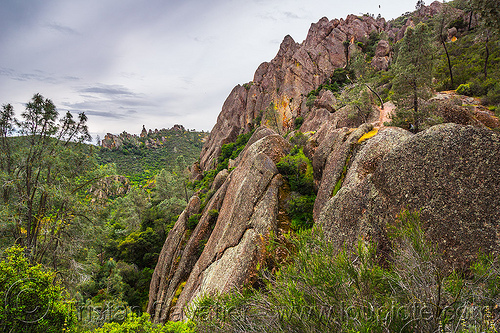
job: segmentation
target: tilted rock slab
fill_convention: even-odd
[[[265,242],[270,232],[277,233],[278,191],[284,182],[275,164],[290,151],[290,145],[280,135],[272,134],[259,139],[246,149],[237,167],[230,174],[210,200],[197,226],[190,236],[179,258],[163,255],[173,251],[170,247],[179,247],[174,243],[170,244],[168,238],[159,258],[166,258],[178,263],[172,275],[165,268],[173,265],[159,262],[151,284],[148,311],[153,317],[155,322],[165,322],[169,320],[181,320],[185,318],[185,310],[200,296],[209,293],[226,292],[234,288],[240,288],[255,277],[257,264],[262,260]],[[219,212],[215,222],[211,211],[216,208]],[[206,243],[200,255],[200,246],[205,240]],[[178,220],[174,229],[184,221]],[[262,135],[263,130],[257,132],[253,135]]]
[[[345,245],[353,246],[360,237],[375,239],[382,251],[390,248],[386,233],[386,227],[394,223],[401,210],[420,211],[420,218],[424,229],[430,240],[436,244],[443,254],[450,267],[465,268],[475,259],[479,250],[485,253],[498,253],[500,246],[500,197],[497,192],[500,187],[500,136],[491,130],[454,124],[441,124],[415,135],[388,128],[362,143],[349,169],[342,187],[336,194],[321,205],[316,222],[321,225],[334,244],[340,248]]]

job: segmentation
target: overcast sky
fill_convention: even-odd
[[[414,10],[416,0],[328,0],[147,0],[0,0],[0,104],[12,103],[18,116],[24,109],[24,105],[36,92],[53,100],[60,112],[85,112],[89,119],[89,127],[93,136],[119,132],[139,133],[143,124],[148,128],[169,128],[176,124],[183,124],[188,129],[211,130],[224,101],[234,86],[251,81],[259,64],[274,57],[284,36],[289,34],[299,43],[305,39],[310,25],[326,15],[329,19],[344,18],[349,14],[379,13],[388,20],[408,11]]]

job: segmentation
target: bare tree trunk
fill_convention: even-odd
[[[441,38],[441,42],[445,51],[447,58],[448,66],[450,75],[451,87],[453,89],[455,88],[453,76],[452,67],[449,54],[447,49],[445,41],[442,39]]]
[[[384,109],[384,105],[383,101],[378,93],[367,84],[365,82],[366,87],[373,93],[377,96],[379,100],[381,105],[381,109],[383,110]]]

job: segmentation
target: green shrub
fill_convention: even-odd
[[[291,228],[295,230],[310,229],[313,225],[313,217],[312,213],[316,196],[315,192],[312,165],[308,158],[304,155],[303,150],[300,146],[295,145],[290,154],[282,158],[277,164],[278,171],[282,174],[289,184],[292,191],[295,192],[293,199],[290,200],[287,212],[291,220]]]
[[[472,96],[471,92],[471,88],[469,83],[465,83],[467,84],[463,84],[459,85],[457,89],[456,88],[456,93],[461,95]]]
[[[294,123],[296,131],[297,130],[300,128],[304,121],[303,117],[297,116],[299,117],[295,118]]]
[[[253,130],[250,132],[238,135],[235,141],[231,143],[223,144],[221,148],[221,153],[218,158],[218,163],[215,175],[220,171],[224,169],[228,168],[229,159],[236,159],[241,152],[245,147],[248,141],[255,131]]]
[[[299,197],[295,199],[290,200],[289,205],[289,213],[291,220],[291,228],[296,231],[306,229],[312,228],[314,222],[313,219],[313,214],[314,202],[317,196],[313,195],[305,195]]]
[[[31,266],[24,255],[24,249],[17,246],[13,246],[5,251],[0,262],[0,314],[0,332],[39,332],[48,333],[71,332],[76,322],[76,314],[70,302],[65,298],[66,292],[55,278],[55,272],[45,269],[41,265]]]
[[[499,105],[500,103],[500,83],[496,83],[495,85],[491,87],[487,93],[486,97],[482,98],[482,103],[488,105]]]
[[[312,166],[310,161],[304,154],[302,148],[296,146],[291,150],[290,154],[284,157],[276,164],[279,171],[288,181],[292,190],[303,195],[310,195],[314,194],[314,183]]]
[[[164,239],[156,232],[152,228],[148,227],[145,231],[138,230],[132,233],[119,243],[118,248],[120,252],[119,259],[123,260],[129,263],[134,263],[141,269],[145,267],[153,267],[155,265],[163,245]]]
[[[351,82],[348,76],[354,77],[354,72],[343,68],[339,68],[334,70],[334,72],[331,77],[326,79],[323,84],[322,84],[317,88],[311,91],[307,94],[307,98],[306,105],[310,108],[313,106],[315,99],[323,89],[332,91],[333,92],[338,92],[341,87]]]
[[[458,16],[460,17],[456,18],[449,23],[448,25],[448,29],[452,28],[453,27],[457,28],[457,30],[465,29],[466,28],[468,24],[464,21],[462,16]]]
[[[203,214],[194,214],[190,216],[187,221],[187,225],[186,226],[188,230],[194,230],[196,227],[202,215]]]
[[[390,239],[392,243],[390,262],[382,265],[381,254],[377,252],[377,244],[360,239],[352,248],[337,248],[316,228],[289,238],[293,245],[294,251],[289,265],[283,266],[273,275],[264,269],[260,275],[265,287],[259,290],[251,288],[218,296],[204,296],[191,310],[192,319],[196,325],[197,332],[427,332],[495,332],[496,309],[500,292],[500,263],[497,257],[480,255],[468,274],[443,268],[441,253],[434,245],[428,242],[420,224],[418,213],[405,211],[400,214],[397,221],[390,228]]]
[[[263,110],[260,110],[257,116],[252,121],[252,128],[254,129],[260,126],[262,121],[262,119],[264,112]]]
[[[312,95],[308,95],[306,102],[306,105],[308,108],[312,108],[314,105],[315,100],[317,99],[317,95],[311,94]]]
[[[216,209],[212,209],[211,211],[210,209],[208,213],[211,218],[217,219],[218,215],[219,215],[219,211]]]
[[[190,322],[168,322],[163,325],[158,325],[151,323],[149,314],[145,313],[140,317],[133,313],[127,315],[127,319],[122,324],[114,323],[107,323],[101,328],[96,329],[92,332],[99,333],[163,333],[195,333],[194,324]]]
[[[221,148],[221,153],[218,158],[218,160],[219,164],[224,162],[225,160],[227,161],[231,156],[233,152],[235,145],[234,141],[233,143],[223,144]]]
[[[290,143],[294,146],[303,147],[305,146],[308,140],[308,137],[303,133],[299,131],[296,131],[293,136],[289,139]]]

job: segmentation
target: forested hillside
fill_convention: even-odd
[[[330,20],[325,17],[313,24],[302,44],[286,35],[275,58],[259,66],[252,81],[233,88],[211,133],[187,130],[181,125],[159,130],[143,128],[141,134],[107,134],[97,146],[91,145],[86,115],[60,114],[51,100],[36,93],[21,111],[5,103],[0,110],[0,332],[497,332],[500,297],[500,201],[497,192],[500,184],[500,15],[496,1],[457,0],[447,3],[418,1],[416,9],[391,21],[369,14]]]
[[[118,174],[125,175],[133,182],[142,182],[151,178],[159,171],[163,169],[172,172],[176,169],[184,169],[192,164],[199,159],[199,153],[208,133],[200,132],[193,130],[185,130],[183,126],[176,125],[170,129],[153,130],[146,131],[144,128],[141,135],[132,135],[125,132],[119,135],[115,135],[109,134],[102,140],[101,147],[98,152],[98,163],[103,164],[115,163]]]
[[[83,113],[76,122],[69,113],[61,119],[53,102],[36,93],[19,119],[9,104],[2,107],[2,170],[1,245],[3,250],[17,244],[5,252],[2,263],[2,294],[9,301],[6,308],[2,308],[2,330],[17,331],[35,327],[39,330],[61,332],[66,326],[70,332],[97,328],[106,322],[121,322],[131,313],[141,314],[147,304],[151,275],[166,237],[177,217],[185,207],[193,191],[188,186],[188,167],[199,155],[205,133],[185,130],[182,126],[160,131],[160,135],[147,134],[135,141],[136,136],[130,135],[118,146],[107,148],[86,143],[90,138]],[[10,308],[10,302],[19,302],[28,308]],[[162,137],[161,145],[144,144]],[[30,317],[27,309],[43,309]],[[51,285],[56,282],[52,289],[45,290],[43,286]]]

